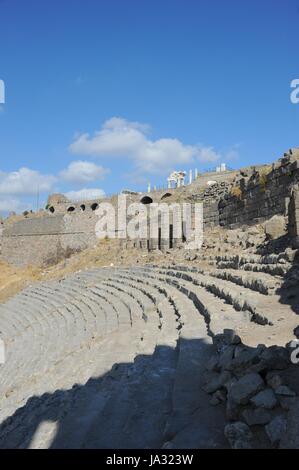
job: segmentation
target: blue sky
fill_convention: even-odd
[[[113,193],[125,188],[146,190],[147,179],[158,186],[164,184],[170,169],[210,168],[225,160],[232,167],[273,161],[289,148],[299,145],[299,106],[290,102],[291,81],[299,77],[298,39],[299,21],[299,0],[51,0],[1,0],[0,5],[0,77],[6,85],[6,101],[0,111],[0,211],[17,210],[34,207],[38,186],[42,204],[50,192],[74,192],[90,189]]]

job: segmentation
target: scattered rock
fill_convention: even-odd
[[[226,418],[232,422],[225,427],[225,434],[234,449],[251,448],[251,438],[248,438],[248,425],[255,434],[255,441],[261,438],[265,447],[270,443],[263,441],[268,436],[273,447],[277,447],[286,427],[286,420],[283,414],[278,414],[292,409],[297,402],[296,394],[285,383],[285,372],[280,372],[290,366],[289,353],[287,347],[275,346],[266,347],[263,343],[254,348],[243,345],[233,330],[225,330],[222,334],[214,335],[213,342],[219,352],[210,358],[206,366],[208,379],[205,389],[208,393],[213,394],[210,401],[211,405],[216,406],[226,402]],[[298,449],[299,447],[299,426],[298,428]],[[264,431],[263,426],[267,426],[267,431]],[[299,403],[298,405],[298,422],[299,420]],[[271,257],[269,264],[273,262]],[[240,423],[246,426],[240,426]]]
[[[266,378],[267,385],[274,389],[278,388],[279,386],[283,384],[283,381],[280,375],[278,375],[276,371],[271,371],[267,373]]]
[[[232,386],[229,391],[230,398],[237,404],[246,405],[251,397],[255,395],[258,392],[263,389],[264,385],[263,380],[259,374],[255,373],[251,373],[244,376],[240,379],[234,384]]]
[[[280,415],[281,416],[276,416],[270,423],[266,425],[265,429],[268,436],[273,446],[277,447],[279,443],[286,431],[287,427],[287,422],[284,416]]]
[[[239,419],[240,411],[239,406],[229,398],[228,399],[226,407],[226,416],[229,421],[236,421]]]
[[[285,449],[299,449],[299,398],[295,398],[293,403],[289,410],[287,415],[286,432],[284,432],[282,437],[281,442],[280,448]]]
[[[241,344],[239,346],[238,344],[235,348],[234,357],[237,358],[245,351],[245,347]]]
[[[273,217],[264,224],[264,228],[266,236],[268,240],[273,240],[279,238],[283,236],[287,233],[287,228],[286,221],[285,217],[277,215]]]
[[[288,351],[283,347],[275,346],[269,346],[271,347],[265,349],[261,354],[261,359],[267,369],[274,369],[281,370],[285,369],[289,366],[290,362],[289,355]]]
[[[234,377],[231,378],[231,379],[224,384],[224,388],[226,391],[228,393],[232,386],[236,383],[238,379]]]
[[[286,260],[292,263],[293,263],[295,259],[298,252],[296,251],[298,250],[294,250],[291,248],[287,248],[285,251],[285,256]]]
[[[224,334],[226,338],[229,345],[237,345],[241,343],[241,339],[240,338],[236,333],[234,330],[230,329],[224,329]]]
[[[225,428],[224,433],[230,444],[233,449],[251,449],[251,441],[253,437],[249,427],[245,423],[241,422],[235,422],[237,423],[228,424]]]
[[[278,397],[279,403],[282,409],[286,411],[290,410],[291,408],[294,404],[296,400],[296,397],[290,397],[279,395]]]
[[[213,380],[208,381],[203,388],[207,393],[211,394],[222,388],[226,383],[230,381],[232,377],[230,373],[226,371],[225,371],[220,374],[218,374],[211,379]]]
[[[217,355],[213,355],[209,360],[205,366],[208,371],[218,371],[220,370],[219,363],[219,357]]]
[[[268,423],[271,419],[271,415],[268,411],[263,408],[258,408],[256,409],[247,409],[242,412],[242,416],[246,422],[249,426],[260,425],[264,425]]]
[[[197,259],[197,254],[193,252],[187,252],[184,257],[185,259],[185,260],[189,261],[193,261]]]
[[[217,390],[219,391],[215,392],[214,396],[221,402],[225,402],[227,398],[227,396],[226,392],[222,390]]]
[[[294,397],[296,396],[295,392],[291,390],[288,386],[284,385],[281,385],[275,389],[275,393],[278,395],[286,396],[290,397]]]
[[[253,367],[257,368],[257,366],[261,364],[261,357],[260,359],[261,354],[265,348],[264,346],[258,346],[257,348],[253,348],[244,346],[245,347],[240,347],[237,353],[232,361],[230,366],[230,370],[234,373],[241,376],[246,374],[251,371]],[[264,364],[260,368],[261,370],[265,367]],[[258,372],[260,371],[255,371]]]
[[[299,338],[299,326],[297,326],[294,330],[294,335],[297,337],[295,338]]]
[[[236,334],[234,330],[230,329],[224,329],[223,333],[222,334],[218,334],[213,337],[213,343],[217,348],[218,351],[220,351],[226,346],[236,345],[240,344],[241,340],[239,336],[237,335]]]
[[[234,354],[235,346],[231,345],[232,346],[227,346],[221,355],[220,359],[219,360],[219,366],[223,369],[230,369],[231,363],[234,356]]]
[[[259,408],[272,409],[276,406],[278,402],[276,397],[272,389],[265,389],[250,399],[250,401],[255,407]]]
[[[249,226],[251,227],[246,227],[246,233],[251,236],[261,236],[261,232],[257,226]],[[262,231],[262,228],[261,229]]]

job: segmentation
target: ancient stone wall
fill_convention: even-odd
[[[233,187],[231,191],[219,202],[219,224],[224,227],[235,228],[242,225],[259,223],[277,214],[283,215],[287,215],[290,198],[293,186],[297,184],[299,180],[299,160],[286,157],[273,167],[268,173],[260,171],[255,172],[248,178],[240,178],[238,185]]]
[[[233,228],[260,223],[276,215],[286,215],[291,210],[289,229],[295,238],[299,235],[299,205],[297,193],[293,190],[299,184],[299,149],[294,149],[272,165],[248,168],[227,174],[224,181],[218,181],[211,185],[198,187],[199,179],[187,187],[169,191],[144,194],[135,193],[127,196],[127,206],[133,202],[143,202],[148,205],[152,202],[169,204],[187,202],[191,203],[202,202],[204,228],[217,227]],[[60,198],[60,195],[55,195],[50,201],[47,214],[40,217],[29,217],[4,226],[2,237],[2,258],[16,265],[40,264],[50,264],[66,257],[73,253],[95,245],[98,241],[95,232],[95,225],[99,217],[94,213],[100,201],[89,201],[73,204]],[[150,234],[137,240],[121,240],[125,246],[131,245],[148,250],[160,249],[165,250],[177,247],[185,242],[184,234],[180,237],[175,237],[173,219],[165,222],[161,217],[157,223],[155,238]],[[117,197],[106,201],[112,203],[117,212]]]
[[[295,187],[292,194],[289,206],[289,228],[288,226],[290,236],[294,239],[296,245],[299,245],[299,188]]]
[[[83,214],[79,215],[60,215],[45,216],[45,217],[20,220],[13,224],[4,228],[2,236],[2,258],[10,263],[18,266],[27,265],[46,265],[55,263],[75,252],[80,251],[95,244],[97,240],[95,234],[94,228],[96,219],[94,214],[87,215]]]

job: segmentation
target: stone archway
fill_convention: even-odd
[[[145,205],[147,205],[153,203],[153,199],[152,198],[148,196],[145,196],[141,198],[140,202]]]
[[[163,200],[167,198],[172,196],[173,195],[169,192],[166,192],[166,193],[162,195],[161,200]]]

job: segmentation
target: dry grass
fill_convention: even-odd
[[[242,199],[242,191],[240,187],[239,186],[235,186],[231,188],[230,193],[233,196],[239,199]]]
[[[41,279],[41,270],[37,268],[17,268],[13,267],[2,261],[0,261],[0,302],[3,302],[14,295],[25,287],[29,284],[38,280]]]
[[[265,166],[259,169],[259,181],[260,189],[263,193],[264,192],[266,191],[267,183],[267,178],[268,174],[272,171],[272,166],[268,165]]]
[[[41,280],[60,279],[75,272],[96,267],[122,266],[143,265],[149,263],[165,262],[166,259],[169,259],[169,255],[158,252],[148,252],[135,248],[122,249],[117,240],[104,239],[98,245],[94,247],[75,254],[53,266],[45,268],[16,268],[0,260],[0,303],[4,302],[30,284]]]
[[[62,261],[54,266],[44,270],[40,276],[44,279],[60,279],[72,273],[91,268],[98,267],[123,266],[139,265],[160,261],[168,256],[165,254],[143,251],[138,248],[130,248],[124,249],[119,246],[119,240],[104,239],[96,246],[73,255],[68,259]]]

